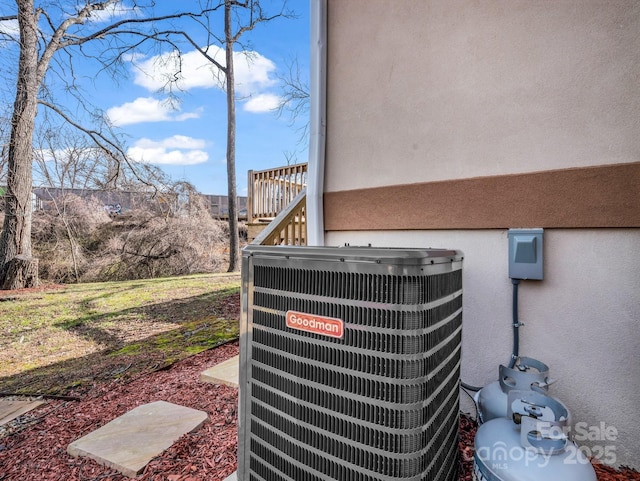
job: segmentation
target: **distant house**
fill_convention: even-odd
[[[632,413],[640,401],[640,9],[638,1],[569,0],[560,2],[536,0],[403,0],[331,0],[314,2],[312,113],[308,222],[310,244],[456,248],[464,251],[464,309],[462,379],[480,386],[497,379],[499,364],[509,362],[512,339],[512,285],[508,276],[507,228],[544,227],[544,280],[522,282],[520,288],[521,354],[545,361],[558,381],[551,390],[571,408],[575,418],[598,430],[605,426],[616,429],[615,439],[597,439],[590,444],[614,447],[614,462],[640,468],[640,417]]]
[[[171,209],[173,204],[177,202],[177,194],[152,193],[136,191],[103,190],[95,189],[73,189],[50,187],[34,187],[33,191],[34,199],[34,210],[48,210],[54,208],[53,202],[61,196],[70,194],[87,199],[92,198],[110,214],[118,214],[133,209],[156,205],[163,205]],[[219,219],[228,218],[228,196],[200,194],[207,201],[212,217]],[[246,219],[246,209],[247,197],[238,197],[239,219]]]
[[[54,209],[54,202],[65,195],[73,195],[85,199],[93,199],[97,204],[102,206],[108,212],[115,212],[116,206],[120,206],[120,211],[127,210],[142,206],[149,201],[150,194],[141,192],[89,189],[57,188],[58,187],[35,187],[31,190],[37,199],[36,204],[37,210],[49,210]]]
[[[228,208],[229,210],[228,196],[222,195],[217,195],[203,194],[203,196],[209,203],[211,215],[215,218],[224,219],[224,218],[228,219]],[[247,197],[237,196],[238,205],[237,206],[239,219],[246,220],[247,216]]]

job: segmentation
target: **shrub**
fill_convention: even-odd
[[[35,212],[33,220],[33,235],[34,253],[40,260],[40,278],[58,282],[122,280],[180,275],[202,272],[217,272],[224,268],[227,258],[228,229],[226,223],[214,220],[199,196],[190,196],[189,201],[176,212],[156,209],[152,206],[130,211],[123,215],[109,216],[98,201],[69,195],[56,201],[56,205],[45,211]]]

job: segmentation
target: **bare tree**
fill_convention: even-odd
[[[38,255],[39,263],[39,274],[47,279],[58,282],[80,282],[92,263],[94,252],[89,247],[99,245],[98,231],[108,224],[112,223],[112,219],[104,209],[98,199],[91,197],[82,197],[74,194],[70,191],[56,192],[47,203],[46,209],[34,212],[32,229],[33,233],[32,238],[34,252]]]
[[[296,121],[299,117],[308,116],[310,95],[310,89],[307,81],[301,76],[299,63],[297,59],[293,59],[288,65],[285,74],[279,75],[279,79],[282,85],[282,93],[276,112],[278,116],[282,116],[287,112],[290,117],[290,125],[294,125]],[[300,142],[306,142],[308,135],[309,122],[307,120],[300,130]]]
[[[291,17],[291,13],[285,10],[287,0],[281,0],[274,14],[267,13],[260,0],[205,0],[179,4],[185,10],[169,15],[155,16],[151,13],[155,0],[137,0],[133,4],[138,16],[113,22],[100,29],[92,19],[121,4],[121,0],[85,0],[78,2],[71,0],[15,0],[15,14],[2,16],[8,7],[0,9],[0,21],[17,20],[20,36],[0,32],[0,42],[17,41],[19,54],[7,157],[7,191],[5,195],[6,214],[0,239],[0,288],[26,287],[38,283],[37,260],[32,257],[31,234],[31,198],[33,143],[35,120],[39,105],[58,115],[63,122],[80,130],[99,148],[103,150],[112,163],[112,170],[106,184],[113,184],[122,174],[122,166],[127,164],[132,172],[139,171],[130,162],[117,136],[104,124],[98,128],[84,124],[55,102],[54,89],[47,89],[46,77],[52,66],[59,68],[57,80],[71,76],[66,90],[81,102],[87,101],[75,87],[74,69],[66,66],[79,56],[98,61],[100,70],[115,71],[122,65],[124,55],[133,53],[147,44],[168,45],[176,52],[181,51],[176,39],[186,40],[216,67],[226,89],[227,99],[227,173],[228,180],[230,255],[228,271],[239,270],[239,246],[235,163],[236,97],[233,58],[234,46],[241,45],[241,37],[258,25],[280,17]],[[198,43],[184,30],[169,26],[172,20],[193,20],[188,32],[198,27],[209,41]],[[216,35],[211,28],[213,13],[224,8],[224,29],[222,35]],[[208,54],[212,39],[225,48],[226,60],[224,65]],[[198,5],[197,10],[188,11],[186,5]]]
[[[153,28],[139,28],[156,22],[184,17],[196,18],[217,9],[221,4],[195,12],[184,12],[158,17],[149,16],[123,19],[102,28],[91,22],[92,17],[117,5],[121,0],[86,1],[61,0],[36,2],[36,0],[15,0],[15,14],[0,16],[0,21],[18,20],[19,38],[5,33],[0,34],[1,41],[18,41],[19,57],[16,73],[16,84],[7,157],[7,189],[5,195],[5,215],[0,242],[0,288],[7,289],[33,286],[38,284],[37,259],[32,258],[31,233],[32,208],[31,204],[33,140],[38,104],[54,111],[66,122],[81,130],[99,147],[109,154],[117,164],[128,162],[125,152],[110,133],[81,125],[51,100],[44,81],[53,62],[71,61],[74,55],[92,56],[92,51],[83,49],[89,42],[103,45],[101,51],[93,54],[94,58],[101,58],[101,53],[108,53],[108,59],[101,61],[104,69],[117,66],[124,53],[129,52],[148,40],[161,41]],[[143,1],[134,2],[138,12],[144,9]],[[147,6],[152,7],[155,1],[149,0]],[[56,56],[64,51],[67,56]],[[121,38],[125,38],[131,43],[125,43]],[[139,39],[131,42],[132,37]]]
[[[40,176],[47,187],[58,187],[63,195],[50,195],[50,202],[53,207],[55,215],[62,223],[72,262],[72,271],[75,282],[79,282],[79,255],[80,245],[78,241],[70,219],[68,205],[77,202],[76,196],[65,195],[65,189],[79,187],[84,190],[95,174],[99,156],[86,145],[85,139],[77,136],[62,136],[59,131],[47,129],[44,135],[40,136],[41,147],[34,152],[35,163]],[[61,141],[60,137],[64,137]]]
[[[37,179],[42,183],[42,188],[36,189],[45,194],[46,212],[37,213],[33,219],[36,230],[34,250],[44,255],[45,273],[56,280],[72,281],[79,282],[83,268],[83,242],[96,224],[96,220],[103,222],[111,220],[97,199],[89,199],[87,193],[97,188],[104,191],[109,179],[113,178],[110,157],[79,132],[70,128],[49,125],[45,122],[39,129],[34,151],[34,167]],[[71,264],[68,269],[64,259],[71,258]],[[68,247],[66,249],[60,241],[63,237]],[[50,229],[43,228],[42,223],[49,224]],[[63,275],[65,270],[69,270],[71,274]],[[38,266],[42,270],[42,261]]]
[[[84,189],[95,188],[105,176],[109,176],[108,167],[109,162],[103,152],[97,148],[78,132],[63,128],[56,128],[52,127],[39,129],[39,134],[35,142],[34,159],[34,167],[36,175],[45,187],[54,187],[62,189]]]
[[[6,166],[7,162],[9,141],[10,121],[2,115],[0,113],[0,185],[4,185],[6,181]],[[2,209],[1,205],[0,209]]]
[[[143,163],[123,163],[117,158],[101,149],[88,137],[73,127],[56,125],[45,122],[38,128],[34,146],[34,169],[36,176],[34,187],[40,183],[44,187],[52,187],[58,189],[71,189],[77,191],[89,190],[143,192],[155,193],[164,191],[171,182],[161,169],[151,164]]]
[[[234,61],[234,49],[236,45],[241,44],[241,39],[244,34],[254,29],[260,24],[266,23],[279,18],[294,18],[293,12],[287,10],[287,0],[282,0],[274,12],[269,12],[265,9],[261,0],[224,0],[224,32],[222,36],[216,34],[210,29],[210,22],[200,24],[206,28],[208,37],[225,48],[225,65],[220,62],[210,54],[209,49],[210,41],[204,46],[195,41],[189,33],[184,31],[172,31],[163,33],[182,36],[202,55],[215,66],[219,73],[226,91],[227,109],[227,142],[226,153],[229,211],[230,251],[228,272],[239,271],[239,250],[238,209],[236,179],[236,103]]]

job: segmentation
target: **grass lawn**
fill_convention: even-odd
[[[97,382],[130,377],[168,366],[178,360],[220,344],[238,336],[240,274],[206,274],[172,278],[56,286],[24,291],[0,291],[0,392],[63,394],[83,392]]]

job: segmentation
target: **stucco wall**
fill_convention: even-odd
[[[611,426],[618,430],[617,440],[579,441],[587,447],[612,446],[616,464],[630,465],[640,469],[640,418],[633,414],[640,401],[640,262],[638,258],[640,230],[604,230],[545,230],[545,278],[541,281],[522,281],[519,288],[519,319],[526,325],[520,329],[520,354],[541,360],[550,366],[552,375],[557,381],[550,391],[567,404],[576,422],[586,422],[589,427]],[[508,254],[507,233],[503,230],[481,231],[336,232],[326,234],[327,245],[358,245],[455,248],[463,251],[463,341],[462,378],[466,383],[482,386],[498,379],[498,365],[508,363],[512,347],[512,285],[508,276]],[[465,412],[474,412],[467,401],[462,405]]]
[[[634,162],[640,159],[640,1],[548,0],[402,0],[328,0],[327,110],[325,194],[373,187]],[[640,469],[640,421],[633,410],[640,404],[640,229],[591,229],[554,227],[545,231],[545,280],[523,282],[520,288],[521,353],[547,362],[558,381],[552,391],[572,408],[574,419],[599,427],[601,422],[618,430],[617,440],[595,440],[590,445],[613,445],[616,464],[627,464]],[[498,364],[507,362],[511,349],[511,287],[507,266],[507,238],[505,229],[387,230],[376,220],[376,228],[357,232],[345,228],[324,235],[327,245],[430,246],[464,250],[464,293],[463,380],[480,386],[496,379]],[[576,200],[569,196],[554,201],[554,210]],[[537,225],[504,225],[508,227],[541,227]],[[421,209],[406,202],[406,208]]]
[[[640,2],[633,0],[600,1],[596,0],[553,1],[529,0],[474,1],[408,0],[393,2],[382,0],[330,0],[328,5],[327,156],[329,163],[324,180],[327,192],[385,185],[523,172],[580,166],[639,161],[640,155]]]

